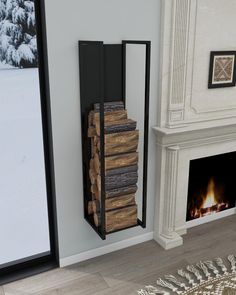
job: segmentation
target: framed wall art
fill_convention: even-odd
[[[210,62],[209,77],[208,88],[232,87],[234,87],[236,83],[236,51],[212,51],[210,55]]]

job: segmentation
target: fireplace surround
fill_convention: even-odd
[[[153,127],[157,144],[157,176],[156,199],[154,230],[154,238],[166,250],[183,244],[183,236],[195,220],[186,222],[190,162],[197,159],[236,152],[236,87],[216,89],[208,89],[208,82],[210,51],[235,49],[235,38],[231,37],[235,35],[235,14],[236,4],[234,0],[227,1],[227,6],[220,0],[161,0],[162,5],[160,70],[158,119],[157,126]],[[197,220],[198,224],[215,218],[222,217],[228,214],[235,214],[235,207]],[[228,20],[215,29],[218,22],[223,17]]]
[[[182,235],[186,234],[188,226],[186,220],[190,161],[207,157],[224,154],[236,151],[236,124],[223,126],[205,127],[195,129],[185,128],[172,129],[153,127],[157,137],[157,171],[158,175],[157,192],[157,199],[155,219],[155,228],[154,237],[157,242],[166,249],[169,249],[183,244]]]

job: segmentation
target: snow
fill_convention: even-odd
[[[18,49],[17,51],[19,55],[20,59],[22,59],[30,61],[32,63],[35,57],[34,56],[34,55],[31,50],[29,46],[25,44],[21,44]]]
[[[17,23],[22,22],[25,20],[26,16],[25,10],[22,8],[18,6],[17,6],[13,9],[12,13],[12,17],[13,23]]]
[[[35,12],[34,1],[32,0],[25,1],[21,0],[0,0],[0,61],[19,68],[28,68],[37,67],[37,46],[35,41],[34,43],[34,39],[36,39],[36,27]]]
[[[5,63],[2,63],[0,60],[0,72],[2,68],[3,69],[9,69],[13,68],[13,67]],[[1,96],[1,92],[0,90],[0,94]]]
[[[38,71],[37,69],[10,69],[6,70],[0,70],[0,136],[1,140],[0,149],[0,206],[1,210],[0,219],[0,232],[1,236],[0,251],[0,264],[2,264],[27,257],[37,254],[50,251],[49,233],[46,190],[44,158],[40,102]]]

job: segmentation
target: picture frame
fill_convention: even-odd
[[[214,88],[229,87],[234,87],[236,84],[236,51],[212,51],[210,54],[210,60],[209,75],[208,88],[210,89]]]

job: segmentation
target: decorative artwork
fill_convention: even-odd
[[[37,67],[38,63],[37,41],[36,36],[35,6],[34,0],[0,0],[0,69],[19,68],[21,69],[26,68],[30,68]]]
[[[236,82],[236,52],[234,51],[225,51],[221,52],[211,52],[210,61],[210,66],[209,79],[208,88],[230,87],[231,87],[235,86]]]

